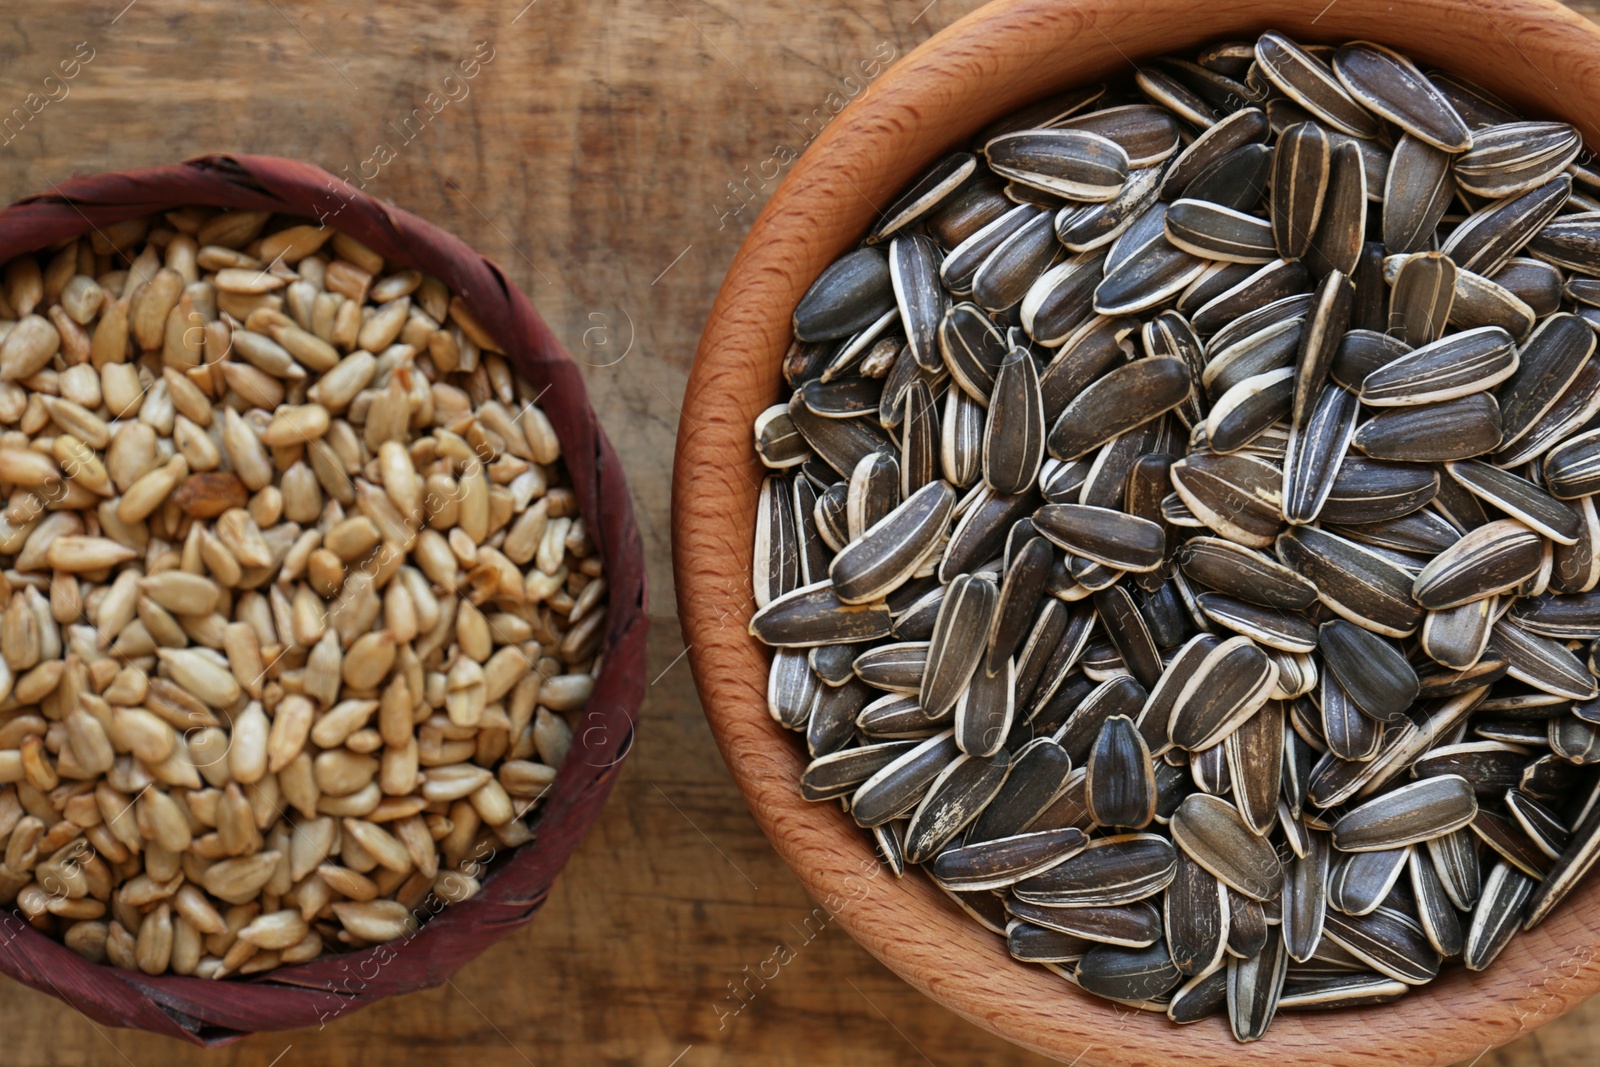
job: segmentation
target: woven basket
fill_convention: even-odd
[[[512,365],[544,398],[541,402],[562,444],[564,463],[607,570],[609,601],[604,666],[565,763],[534,820],[534,840],[493,862],[479,895],[433,914],[409,939],[270,971],[252,979],[214,981],[178,976],[150,976],[90,963],[6,911],[0,912],[0,972],[69,1003],[99,1024],[138,1028],[204,1045],[221,1045],[255,1031],[313,1027],[386,997],[438,986],[471,959],[530,920],[545,900],[554,879],[597,818],[632,742],[644,688],[646,605],[642,549],[620,463],[589,405],[585,386],[574,364],[527,300],[493,263],[447,232],[353,188],[320,168],[277,157],[217,155],[178,164],[74,178],[0,211],[0,262],[124,219],[191,205],[276,212],[315,219],[353,236],[391,261],[435,275],[462,298],[483,327],[500,342]]]

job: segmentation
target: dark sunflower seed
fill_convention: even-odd
[[[1192,454],[1172,466],[1171,475],[1175,489],[1186,506],[1207,526],[1229,540],[1251,547],[1262,548],[1272,544],[1281,526],[1282,473],[1279,468],[1256,457],[1237,452],[1231,455]]]
[[[1165,232],[1168,240],[1182,250],[1207,259],[1243,263],[1269,263],[1278,257],[1270,223],[1253,215],[1205,200],[1179,199],[1169,207],[1165,219]]]
[[[1094,308],[1101,315],[1124,315],[1155,308],[1177,296],[1207,268],[1207,261],[1177,247],[1167,240],[1163,229],[1167,207],[1158,203],[1153,205],[1117,239],[1106,261],[1106,275],[1094,291]]]
[[[1499,601],[1497,597],[1491,596],[1452,608],[1430,612],[1424,623],[1420,639],[1423,650],[1438,663],[1458,671],[1467,671],[1479,662],[1485,652],[1495,619]]]
[[[1275,146],[1271,179],[1271,224],[1277,250],[1285,259],[1297,259],[1305,254],[1315,233],[1322,212],[1331,172],[1331,149],[1327,134],[1315,123],[1301,123],[1285,129]]]
[[[1356,396],[1335,383],[1323,388],[1307,413],[1303,423],[1297,422],[1291,433],[1284,469],[1283,514],[1286,521],[1296,524],[1306,524],[1318,518],[1332,489],[1350,444],[1356,433],[1359,406]]]
[[[1412,462],[1431,462],[1473,458],[1497,447],[1502,439],[1501,412],[1492,395],[1480,392],[1445,402],[1382,411],[1357,429],[1353,444],[1371,458]]]
[[[1344,915],[1357,916],[1370,915],[1387,898],[1406,869],[1411,849],[1406,846],[1388,850],[1357,852],[1336,852],[1329,876],[1329,906]]]
[[[1280,369],[1294,368],[1296,352],[1307,329],[1303,321],[1292,320],[1273,324],[1226,345],[1214,340],[1210,358],[1199,379],[1204,395],[1214,403],[1243,382]]]
[[[1591,360],[1584,363],[1571,383],[1546,410],[1544,414],[1521,430],[1506,435],[1495,457],[1497,463],[1512,466],[1535,460],[1567,435],[1584,426],[1600,412],[1600,363]]]
[[[1511,112],[1506,104],[1479,86],[1451,73],[1440,71],[1430,71],[1427,76],[1429,80],[1450,103],[1473,131],[1513,120],[1517,117]]]
[[[809,801],[821,801],[850,794],[893,762],[918,750],[923,743],[915,741],[889,741],[835,752],[815,758],[807,767],[801,778],[801,794]],[[953,742],[949,747],[954,752]]]
[[[1563,293],[1563,276],[1561,271],[1552,265],[1541,260],[1520,257],[1511,259],[1498,271],[1492,275],[1491,280],[1508,290],[1521,300],[1541,319],[1560,310]]]
[[[1521,351],[1518,368],[1499,390],[1503,402],[1504,424],[1508,442],[1525,432],[1554,406],[1561,395],[1573,382],[1595,349],[1596,339],[1594,330],[1588,330],[1578,317],[1563,313],[1550,316],[1534,332]]]
[[[1477,813],[1476,799],[1471,785],[1459,775],[1437,775],[1407,784],[1366,802],[1342,816],[1334,826],[1333,839],[1335,847],[1347,852],[1375,851],[1402,847],[1445,835],[1468,825]]]
[[[1361,401],[1370,406],[1409,406],[1451,400],[1493,387],[1512,375],[1517,369],[1518,362],[1513,340],[1502,328],[1490,326],[1461,332],[1423,346],[1372,372],[1361,382]]]
[[[1097,823],[1105,826],[1138,829],[1148,824],[1154,816],[1156,797],[1154,776],[1149,753],[1132,719],[1120,714],[1106,719],[1090,752],[1086,766],[1086,792],[1090,813]]]
[[[1276,608],[1264,607],[1214,593],[1204,593],[1195,599],[1207,618],[1229,631],[1244,635],[1269,648],[1287,652],[1304,653],[1316,648],[1316,629],[1301,616],[1284,612]]]
[[[845,511],[847,532],[850,542],[859,541],[869,529],[888,516],[901,503],[899,495],[900,474],[897,460],[891,455],[879,452],[864,457],[852,472],[847,486]]]
[[[1327,62],[1280,34],[1269,32],[1257,39],[1255,50],[1256,61],[1261,73],[1300,106],[1341,131],[1355,137],[1373,137],[1380,131],[1377,121],[1357,104],[1337,78]]]
[[[764,464],[772,469],[783,469],[797,466],[810,457],[810,448],[789,417],[786,405],[775,405],[758,416],[755,425],[755,449]]]
[[[1543,556],[1543,543],[1536,533],[1519,520],[1507,519],[1493,522],[1471,531],[1428,563],[1416,577],[1413,592],[1417,603],[1429,610],[1446,609],[1515,589],[1539,569]]]
[[[1318,518],[1335,525],[1365,525],[1393,520],[1415,514],[1438,494],[1438,473],[1428,467],[1416,467],[1347,455],[1339,466],[1339,474],[1334,479]]]
[[[1571,190],[1571,177],[1563,175],[1518,196],[1496,201],[1473,213],[1452,232],[1440,249],[1460,267],[1486,276],[1491,275],[1533,240],[1567,201]]]
[[[1045,449],[1044,414],[1036,367],[1031,356],[1019,349],[1012,352],[1002,363],[995,380],[982,448],[984,479],[998,494],[1021,493],[1034,483]]]
[[[971,294],[974,275],[996,249],[1030,222],[1049,212],[1028,204],[1010,206],[1010,202],[1001,196],[999,203],[1010,208],[991,218],[956,244],[946,256],[940,267],[940,278],[945,288],[955,295]]]
[[[1164,900],[1164,927],[1169,952],[1174,963],[1183,975],[1192,976],[1207,972],[1222,961],[1227,941],[1228,919],[1228,894],[1216,878],[1188,856],[1178,853],[1175,877],[1167,889]]]
[[[826,686],[818,693],[806,726],[806,737],[809,754],[814,758],[844,748],[855,736],[857,715],[866,703],[872,693],[871,688],[853,678],[837,686]]]
[[[1329,938],[1367,965],[1390,978],[1411,985],[1425,984],[1437,975],[1442,961],[1438,953],[1428,941],[1419,924],[1403,913],[1381,907],[1367,915],[1355,917],[1331,911],[1327,917],[1326,933]]]
[[[931,715],[919,705],[914,694],[891,694],[872,701],[861,709],[853,724],[864,736],[874,740],[921,740],[933,736],[949,725],[951,714]]]
[[[1046,504],[1034,512],[1034,522],[1039,531],[1056,544],[1072,553],[1121,570],[1145,571],[1159,566],[1165,553],[1165,535],[1160,524],[1111,509],[1072,504]]]
[[[788,405],[789,418],[799,433],[815,453],[841,476],[847,477],[863,459],[876,452],[891,453],[893,447],[886,434],[869,418],[832,418],[819,415],[806,405],[798,391]]]
[[[1262,312],[1280,301],[1292,301],[1279,308],[1299,308],[1302,315],[1306,303],[1302,295],[1309,286],[1310,275],[1305,265],[1295,260],[1283,258],[1264,265],[1196,308],[1190,316],[1192,326],[1200,336],[1210,336],[1231,323],[1249,322],[1248,317],[1252,312]]]
[[[894,298],[887,259],[880,250],[868,247],[860,249],[841,258],[824,271],[795,308],[793,322],[795,336],[802,342],[826,341],[846,337],[872,323],[894,307]]]
[[[983,261],[972,276],[972,295],[977,304],[991,312],[1005,311],[1020,303],[1039,278],[1061,257],[1063,251],[1054,234],[1053,218],[1049,212],[1040,212],[1007,237]]]
[[[1246,959],[1229,959],[1228,1008],[1231,1028],[1236,1039],[1241,1042],[1252,1042],[1265,1036],[1278,1009],[1280,996],[1283,989],[1289,957],[1282,937],[1275,931],[1270,931],[1266,944],[1259,954]]]
[[[1571,842],[1571,833],[1558,817],[1548,808],[1532,797],[1516,788],[1507,788],[1504,797],[1508,810],[1531,841],[1552,860],[1559,860]]]
[[[1086,906],[1113,906],[1142,900],[1166,888],[1176,873],[1176,854],[1171,843],[1156,834],[1136,833],[1092,839],[1085,850],[1049,870],[1014,884],[1012,891],[1018,899],[1035,904],[1059,907]]]
[[[1376,719],[1363,713],[1339,681],[1330,671],[1323,669],[1319,676],[1321,688],[1321,722],[1328,751],[1341,760],[1359,762],[1371,760],[1379,754],[1383,739],[1382,727]]]
[[[1533,879],[1509,864],[1503,862],[1496,865],[1485,881],[1482,895],[1472,915],[1471,923],[1466,933],[1463,961],[1468,970],[1482,971],[1496,958],[1523,923],[1535,886]]]
[[[1450,154],[1410,134],[1400,137],[1393,152],[1386,178],[1382,216],[1383,243],[1390,255],[1425,251],[1454,196]]]
[[[1321,940],[1326,919],[1331,852],[1326,833],[1310,832],[1308,852],[1288,866],[1283,893],[1282,936],[1290,958],[1302,963],[1311,959]]]
[[[1413,347],[1429,346],[1440,340],[1450,319],[1455,299],[1458,271],[1456,264],[1446,255],[1438,252],[1425,252],[1405,257],[1396,268],[1389,304],[1388,332]]]
[[[955,501],[955,491],[944,482],[930,482],[866,530],[835,557],[828,571],[836,594],[844,604],[865,604],[879,600],[907,580],[948,528]]]
[[[946,391],[944,411],[940,419],[941,438],[940,467],[945,480],[959,488],[965,488],[977,481],[981,472],[982,446],[986,418],[984,408],[964,390],[953,388]]]
[[[1114,369],[1082,391],[1067,405],[1051,430],[1048,440],[1050,455],[1063,460],[1076,459],[1113,438],[1157,417],[1181,404],[1188,396],[1191,383],[1187,364],[1173,356],[1137,360]]]
[[[1551,596],[1519,599],[1512,609],[1512,616],[1521,628],[1531,633],[1566,640],[1592,640],[1600,636],[1600,594],[1588,593],[1583,595],[1563,596]]]
[[[978,158],[969,152],[958,152],[936,163],[887,209],[882,214],[874,232],[876,238],[881,239],[906,228],[934,212],[950,200],[953,194],[972,178],[978,168]]]
[[[1274,150],[1271,146],[1263,144],[1247,144],[1231,150],[1212,161],[1196,174],[1181,190],[1181,196],[1191,199],[1206,201],[1237,210],[1253,210],[1261,203],[1269,187]],[[1234,114],[1247,114],[1246,110]]]
[[[1590,495],[1600,490],[1600,431],[1591,431],[1568,439],[1546,454],[1542,467],[1546,486],[1552,495],[1565,500],[1570,500]]]
[[[1162,938],[1161,913],[1150,903],[1142,901],[1120,906],[1050,907],[1013,899],[1008,901],[1008,910],[1018,918],[1034,925],[1097,943],[1144,949]]]
[[[949,590],[940,606],[927,657],[927,665],[920,690],[919,702],[931,715],[941,715],[953,708],[982,658],[994,610],[998,601],[998,589],[992,580],[959,574],[949,584]]]
[[[1145,948],[1133,949],[1104,945],[1093,948],[1078,962],[1075,972],[1076,981],[1081,988],[1096,995],[1124,1002],[1149,1000],[1167,993],[1179,983],[1181,975],[1171,960],[1163,943],[1158,942]]]
[[[1283,760],[1284,716],[1282,705],[1276,701],[1268,701],[1260,710],[1229,735],[1225,743],[1230,774],[1235,786],[1235,801],[1248,826],[1258,834],[1270,833],[1277,815]]]
[[[1368,375],[1406,355],[1412,348],[1397,337],[1364,329],[1351,329],[1344,334],[1328,371],[1334,381],[1349,388],[1358,390]]]
[[[1362,973],[1358,974],[1344,974],[1288,981],[1279,999],[1279,1011],[1344,1008],[1386,1003],[1403,995],[1410,986],[1378,974]],[[1290,978],[1295,978],[1291,970]]]
[[[1493,646],[1506,657],[1509,676],[1542,691],[1568,700],[1585,701],[1594,699],[1597,694],[1596,679],[1581,660],[1557,640],[1530,633],[1503,616],[1496,624],[1491,640]]]
[[[770,646],[793,647],[860,642],[888,636],[892,622],[887,607],[881,603],[854,605],[846,604],[838,598],[829,580],[798,588],[770,601],[751,618],[749,629],[751,634]]]
[[[1037,505],[1038,497],[1030,492],[1009,495],[997,494],[985,486],[977,491],[978,495],[962,509],[958,508],[960,514],[938,573],[939,581],[948,583],[958,574],[975,570],[995,557],[1003,546],[1007,533],[1016,521],[1030,514]]]
[[[1285,366],[1240,381],[1216,400],[1206,422],[1208,442],[1213,450],[1220,453],[1234,452],[1244,447],[1272,425],[1288,415],[1292,401],[1295,373],[1294,368]]]
[[[890,245],[889,258],[891,285],[903,328],[914,359],[920,366],[931,370],[939,366],[938,331],[949,300],[939,283],[940,253],[934,240],[922,235],[894,238]]]
[[[1078,114],[1059,123],[1062,129],[1089,131],[1111,140],[1123,148],[1131,167],[1137,168],[1153,166],[1172,156],[1182,144],[1179,127],[1172,114],[1164,108],[1147,104],[1127,104]]]
[[[785,649],[775,651],[767,685],[768,710],[774,720],[788,729],[799,729],[803,727],[821,687],[820,681],[810,667],[806,653]]]
[[[1582,137],[1564,122],[1509,122],[1472,133],[1472,148],[1456,160],[1456,181],[1471,194],[1489,198],[1514,197],[1543,184],[1561,173],[1582,151]]]
[[[1165,170],[1161,166],[1132,170],[1122,189],[1110,200],[1089,204],[1070,203],[1059,211],[1055,218],[1056,236],[1070,252],[1085,253],[1100,249],[1116,239],[1152,206],[1157,202]]]
[[[1422,612],[1412,597],[1413,577],[1385,558],[1348,540],[1314,527],[1301,526],[1278,538],[1275,545],[1279,559],[1316,585],[1320,601],[1338,615],[1376,633],[1392,637],[1410,637],[1422,620]]]
[[[1400,720],[1417,696],[1420,684],[1415,671],[1391,643],[1361,627],[1341,619],[1323,623],[1319,630],[1318,646],[1328,667],[1349,695],[1363,711],[1379,721],[1392,722]]]
[[[1108,137],[1087,130],[1058,128],[1025,130],[1000,134],[985,143],[984,151],[990,167],[998,174],[1024,184],[1076,200],[1101,201],[1113,198],[1128,178],[1130,167],[1129,153]]]
[[[871,647],[861,652],[854,661],[853,668],[857,676],[869,685],[895,693],[914,694],[918,692],[926,664],[928,642],[897,642]]]
[[[1591,211],[1580,214],[1556,217],[1541,228],[1529,242],[1527,247],[1530,252],[1551,263],[1591,276],[1600,274],[1600,227]]]
[[[1384,46],[1363,41],[1342,45],[1335,54],[1332,63],[1335,74],[1353,99],[1369,110],[1392,122],[1409,134],[1448,152],[1464,152],[1474,144],[1473,134],[1445,97],[1408,58]]]
[[[1076,964],[1095,943],[1086,939],[1052,930],[1019,920],[1013,920],[1008,923],[1005,929],[1007,948],[1013,958],[1025,962],[1055,965]]]
[[[1348,276],[1355,270],[1363,248],[1368,208],[1368,176],[1362,142],[1351,139],[1333,145],[1330,164],[1330,180],[1325,196],[1321,218],[1304,256],[1314,275],[1323,276],[1335,271]]]
[[[758,505],[755,539],[753,580],[755,600],[759,609],[800,586],[801,549],[788,479],[778,476],[763,478]]]
[[[910,818],[903,845],[906,861],[919,864],[929,861],[958,833],[975,818],[999,790],[1009,769],[1009,756],[1002,751],[997,757],[983,758],[962,754],[953,759],[932,782]]]
[[[1197,537],[1186,541],[1179,554],[1178,561],[1185,575],[1210,588],[1235,598],[1268,607],[1291,611],[1303,610],[1316,601],[1316,587],[1291,569],[1259,553],[1221,538]]]
[[[1486,859],[1495,854],[1535,880],[1541,879],[1551,867],[1551,861],[1514,819],[1490,808],[1480,807],[1471,825],[1472,832],[1490,847],[1492,853],[1486,853]]]
[[[1283,868],[1275,852],[1265,839],[1255,834],[1235,807],[1224,800],[1201,793],[1186,798],[1173,815],[1169,827],[1174,841],[1187,855],[1229,887],[1254,900],[1265,900],[1281,891],[1284,880]]]
[[[1040,817],[1065,791],[1071,770],[1069,757],[1059,744],[1047,737],[1036,737],[1014,753],[1011,772],[1000,792],[968,830],[965,841],[967,845],[1021,835],[1029,831]]]
[[[1200,175],[1219,161],[1240,149],[1255,146],[1266,148],[1260,143],[1268,137],[1270,129],[1265,113],[1258,108],[1244,107],[1218,120],[1180,152],[1164,176],[1160,191],[1163,199],[1174,200],[1189,194],[1185,191]],[[1265,184],[1264,179],[1258,183],[1257,200]]]

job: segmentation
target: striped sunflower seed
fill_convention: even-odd
[[[1064,197],[1092,202],[1109,200],[1118,193],[1127,179],[1130,169],[1129,154],[1115,141],[1087,130],[1054,128],[1021,131],[999,135],[984,144],[984,153],[989,166],[999,175]]]
[[[1184,801],[1172,817],[1171,828],[1174,840],[1184,853],[1230,888],[1253,900],[1266,900],[1281,891],[1285,875],[1280,860],[1266,840],[1253,832],[1235,807],[1222,799],[1204,794],[1194,794]]]

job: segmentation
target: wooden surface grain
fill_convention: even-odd
[[[502,263],[585,367],[595,405],[624,458],[642,521],[657,620],[640,740],[607,810],[535,921],[440,987],[302,1032],[260,1035],[211,1054],[145,1035],[97,1028],[69,1007],[12,983],[0,984],[0,1062],[22,1066],[65,1064],[503,1064],[716,1067],[720,1065],[1045,1064],[922,998],[838,930],[772,851],[743,806],[702,720],[677,631],[668,558],[668,473],[684,381],[709,303],[745,230],[797,153],[891,59],[979,5],[971,0],[823,0],[744,4],[683,0],[337,3],[117,0],[0,10],[0,194],[10,201],[68,175],[232,150],[297,156],[366,182],[366,188],[451,230]],[[1592,1063],[1600,1029],[1600,1000],[1477,1062],[1482,1067],[1575,1067]],[[75,78],[61,82],[61,63],[78,58]],[[459,63],[487,54],[471,79]],[[1585,0],[1577,9],[1600,16],[1600,0]]]

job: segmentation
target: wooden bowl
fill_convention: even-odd
[[[1128,71],[1131,61],[1275,28],[1306,42],[1372,39],[1472,79],[1536,115],[1565,118],[1600,145],[1589,107],[1600,100],[1600,31],[1552,0],[1122,0],[1000,0],[959,21],[905,57],[837,117],[805,152],[758,219],[730,269],[703,334],[683,405],[674,484],[674,546],[678,607],[691,663],[712,731],[758,823],[817,900],[867,949],[922,991],[963,1016],[1030,1049],[1079,1064],[1449,1063],[1469,1059],[1551,1020],[1600,989],[1600,880],[1591,880],[1541,926],[1514,939],[1494,966],[1479,976],[1452,965],[1440,979],[1388,1006],[1321,1013],[1285,1013],[1257,1044],[1238,1045],[1219,1018],[1188,1027],[1093,999],[1047,971],[1011,961],[1001,940],[955,909],[920,873],[896,882],[876,865],[868,838],[834,804],[807,804],[797,790],[803,747],[773,723],[764,706],[768,653],[745,632],[753,607],[750,560],[761,466],[753,453],[751,420],[778,397],[792,309],[821,269],[862,237],[877,212],[926,166],[993,119],[1050,92]]]

